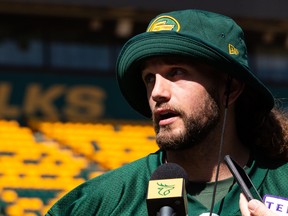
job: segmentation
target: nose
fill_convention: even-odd
[[[151,96],[154,101],[158,103],[161,102],[165,102],[169,101],[171,97],[170,84],[169,80],[165,79],[164,77],[159,74],[156,74],[155,77],[155,81],[153,89],[151,93]]]

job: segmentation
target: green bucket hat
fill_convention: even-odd
[[[146,93],[146,89],[141,77],[140,65],[146,57],[169,55],[180,55],[203,60],[209,63],[215,64],[223,68],[231,74],[231,76],[244,82],[248,88],[256,97],[255,101],[250,102],[260,110],[266,112],[270,111],[274,105],[274,99],[271,93],[259,79],[253,75],[248,65],[247,52],[242,29],[230,18],[222,15],[210,12],[198,10],[182,10],[161,14],[152,20],[148,26],[147,31],[131,38],[123,47],[119,55],[116,66],[117,78],[120,89],[129,104],[138,112],[147,117],[151,117],[151,113],[148,102]]]

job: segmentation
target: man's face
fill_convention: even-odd
[[[160,148],[164,150],[170,150],[185,149],[195,145],[202,141],[215,127],[219,121],[219,96],[218,92],[219,82],[219,78],[217,80],[217,72],[211,67],[205,64],[197,63],[185,60],[168,57],[155,57],[147,61],[142,72],[142,78],[146,86],[148,99],[152,114],[153,122],[156,134],[156,141]]]

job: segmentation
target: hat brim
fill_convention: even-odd
[[[123,47],[118,58],[116,66],[117,74],[117,78],[121,92],[131,106],[138,112],[147,117],[152,117],[147,98],[146,89],[141,77],[141,72],[139,67],[143,59],[154,56],[175,55],[188,56],[192,58],[197,58],[218,65],[231,73],[231,76],[243,81],[253,92],[257,94],[257,108],[263,111],[270,111],[274,105],[274,99],[272,94],[258,78],[251,72],[249,68],[241,64],[233,58],[221,50],[206,42],[203,42],[201,39],[181,34],[176,32],[166,31],[159,32],[146,32],[138,35],[130,39]]]

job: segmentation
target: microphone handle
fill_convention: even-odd
[[[169,206],[164,206],[160,208],[159,214],[156,215],[158,216],[172,216],[176,215],[173,208]]]

